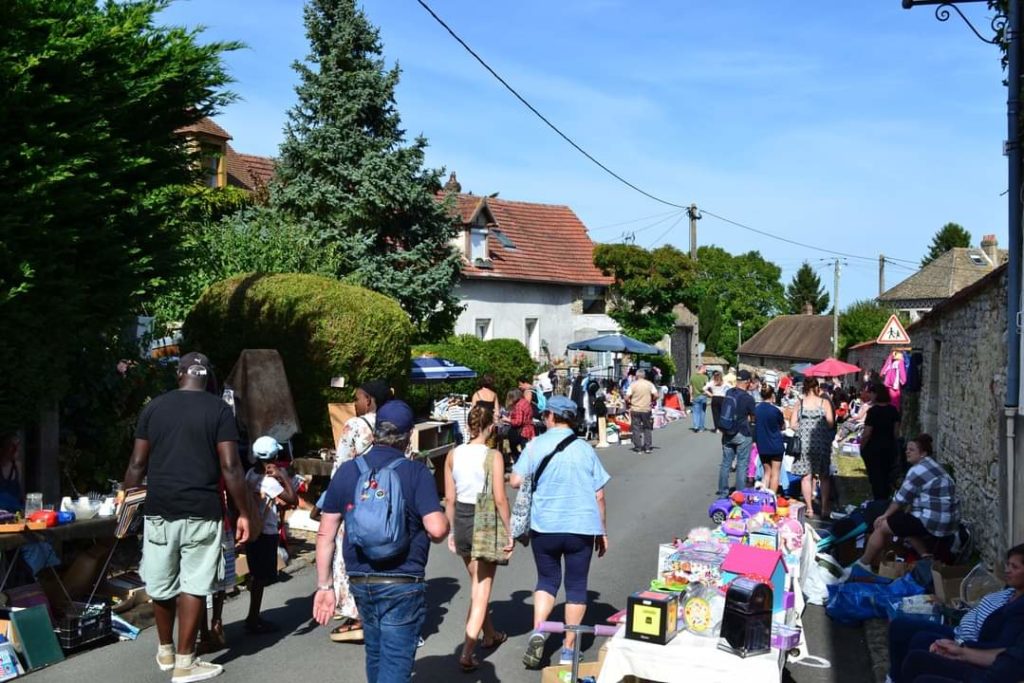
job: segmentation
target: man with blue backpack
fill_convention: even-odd
[[[729,495],[728,482],[730,470],[735,462],[735,486],[737,490],[743,488],[753,442],[751,423],[754,418],[755,401],[748,391],[752,374],[746,370],[739,370],[735,386],[726,391],[716,426],[722,434],[722,443],[723,455],[719,473],[717,494],[720,498]]]
[[[314,620],[325,626],[335,613],[335,595],[331,574],[335,539],[340,523],[344,519],[345,531],[342,551],[349,577],[350,588],[363,621],[367,683],[406,683],[411,677],[417,644],[425,616],[425,570],[431,541],[436,543],[447,539],[448,523],[439,502],[434,478],[423,463],[404,458],[414,423],[413,411],[401,400],[390,400],[377,410],[373,447],[364,454],[343,464],[334,476],[325,495],[316,546],[317,587],[313,608]]]

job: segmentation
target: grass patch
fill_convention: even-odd
[[[863,460],[858,456],[847,456],[841,455],[836,457],[838,468],[837,478],[842,504],[857,504],[871,497],[871,490]]]

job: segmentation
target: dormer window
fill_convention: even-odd
[[[201,167],[203,179],[203,184],[212,188],[222,187],[226,185],[226,172],[225,155],[222,146],[208,143],[201,143]]]
[[[488,230],[485,228],[479,228],[475,227],[470,229],[470,251],[469,258],[470,262],[475,262],[479,260],[486,261],[489,257],[487,243]]]

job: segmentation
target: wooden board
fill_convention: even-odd
[[[328,409],[332,430],[333,442],[332,446],[336,447],[340,439],[343,428],[346,422],[351,418],[356,416],[355,407],[355,402],[351,403],[332,403],[328,404]]]

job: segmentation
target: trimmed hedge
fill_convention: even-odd
[[[409,372],[409,344],[413,329],[409,318],[393,299],[360,287],[348,285],[331,278],[301,274],[244,274],[210,285],[188,315],[184,326],[184,350],[199,350],[207,354],[218,369],[218,378],[224,380],[244,348],[275,348],[282,356],[304,436],[309,447],[331,446],[332,440],[327,403],[352,400],[356,386],[373,378],[386,378],[398,389],[404,388]],[[342,390],[329,388],[330,377],[345,376],[348,388]]]
[[[503,405],[508,389],[515,388],[520,377],[534,377],[536,364],[523,344],[515,339],[497,339],[482,341],[472,335],[459,335],[441,343],[414,346],[412,356],[432,355],[464,365],[476,371],[479,378],[450,382],[412,385],[408,392],[409,400],[418,413],[425,414],[429,412],[432,399],[450,393],[471,395],[475,392],[480,376],[491,374],[495,380],[495,388]]]

